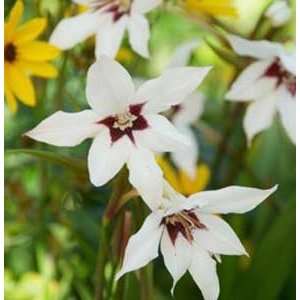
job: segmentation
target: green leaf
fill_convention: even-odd
[[[9,150],[5,151],[5,154],[10,155],[16,155],[23,154],[32,156],[36,158],[60,165],[80,174],[86,176],[88,175],[87,171],[87,167],[85,162],[79,159],[67,157],[67,156],[48,151],[42,150],[17,149],[12,149],[14,150]]]
[[[272,300],[279,299],[283,288],[288,278],[292,275],[295,270],[295,254],[296,246],[295,239],[296,229],[295,208],[296,204],[293,198],[287,207],[283,210],[281,215],[277,218],[257,249],[256,253],[254,254],[252,263],[249,271],[243,279],[241,283],[236,285],[240,287],[238,290],[238,296],[233,299],[253,300]]]

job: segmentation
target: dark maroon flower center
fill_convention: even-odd
[[[296,76],[287,70],[282,64],[279,58],[276,58],[266,71],[264,75],[268,77],[276,78],[277,80],[277,87],[283,84],[284,84],[291,94],[293,96],[295,96],[296,92]]]
[[[191,210],[184,210],[182,212],[165,217],[162,221],[163,222],[161,223],[165,225],[171,240],[174,246],[177,237],[180,232],[186,240],[190,242],[192,242],[194,238],[193,237],[193,230],[196,229],[208,229],[205,225],[201,223],[196,214]]]
[[[6,61],[10,63],[14,62],[16,59],[17,53],[15,45],[12,43],[7,43],[9,44],[5,45],[4,52],[4,57],[5,61]]]
[[[121,114],[110,116],[104,119],[99,121],[98,124],[102,124],[108,127],[110,134],[112,142],[115,142],[124,136],[128,136],[131,141],[135,144],[134,134],[133,136],[133,131],[138,131],[146,129],[148,126],[147,120],[141,114],[142,108],[144,104],[137,104],[135,105],[130,105],[128,111]]]

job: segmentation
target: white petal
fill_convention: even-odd
[[[235,52],[243,56],[248,56],[260,59],[265,59],[274,57],[278,56],[283,52],[283,48],[281,44],[264,40],[257,41],[249,40],[233,35],[228,35],[228,39]]]
[[[285,68],[294,75],[296,76],[296,53],[294,52],[288,53],[290,52],[284,52],[280,57],[280,59]]]
[[[59,146],[74,146],[79,144],[83,141],[88,138],[94,137],[99,131],[101,127],[99,124],[96,124],[99,118],[97,116],[93,111],[89,110],[85,110],[77,113],[70,113],[59,111],[44,120],[33,129],[25,134],[27,136],[38,141],[47,143],[52,145]]]
[[[123,66],[117,62],[106,56],[102,56],[88,69],[87,80],[86,94],[90,106],[102,116],[107,116],[113,114],[125,112],[123,111],[128,105],[134,94],[134,86],[131,78],[129,74]]]
[[[275,93],[273,93],[267,97],[259,99],[253,102],[248,106],[244,120],[243,124],[247,136],[248,144],[250,145],[252,140],[255,135],[268,128],[271,126],[275,115],[276,109],[275,105],[276,101],[275,97]]]
[[[200,41],[198,40],[192,40],[194,41],[187,42],[180,46],[175,49],[174,54],[172,54],[170,61],[167,67],[170,68],[179,67],[183,67],[187,65],[190,59],[192,52],[200,46]]]
[[[197,216],[202,224],[206,225],[206,229],[198,229],[194,231],[193,235],[196,243],[210,252],[214,254],[237,255],[247,255],[247,253],[236,234],[228,224],[219,217],[212,215],[199,213],[196,211]]]
[[[72,0],[73,2],[79,4],[88,6],[87,5],[92,1],[94,0]]]
[[[127,165],[129,170],[129,180],[132,185],[136,188],[146,203],[151,209],[157,209],[160,205],[160,200],[162,196],[163,186],[163,174],[161,170],[157,164],[153,153],[146,149],[140,148],[135,148],[132,152],[129,160]]]
[[[96,37],[96,51],[95,49],[97,59],[99,59],[101,55],[106,55],[112,58],[115,57],[120,47],[128,22],[128,16],[124,16],[116,22],[115,22],[110,18],[106,20],[98,30]]]
[[[276,27],[284,25],[290,19],[291,15],[291,9],[288,4],[286,0],[282,1],[279,0],[271,5],[270,6],[267,10],[265,14],[267,17],[271,19],[272,25]]]
[[[160,0],[134,0],[132,4],[131,10],[135,13],[144,14],[152,10],[162,3],[162,1]]]
[[[212,67],[182,67],[180,68],[175,68],[165,71],[160,77],[146,82],[139,88],[135,97],[138,101],[142,101],[146,102],[144,109],[145,112],[155,113],[164,111],[168,109],[172,106],[180,103],[197,88]]]
[[[163,228],[160,223],[162,219],[161,216],[154,213],[152,213],[145,219],[144,223],[137,233],[131,236],[126,247],[124,259],[123,264],[121,269],[116,276],[116,280],[117,280],[126,273],[140,268],[144,266],[152,260],[158,256],[159,243],[160,241]]]
[[[180,108],[178,112],[174,115],[173,121],[175,125],[175,126],[182,125],[188,125],[198,120],[199,118],[202,114],[204,110],[204,107],[205,99],[204,95],[197,91],[186,97],[186,99],[180,104]]]
[[[199,207],[202,213],[224,214],[231,213],[244,213],[249,211],[253,209],[277,190],[277,186],[274,186],[273,188],[265,190],[261,189],[244,187],[236,186],[230,186],[225,188],[213,191],[209,191],[197,193],[189,197],[188,200],[192,202]]]
[[[183,170],[192,178],[194,178],[196,174],[197,164],[197,162],[199,154],[198,145],[196,139],[192,130],[188,127],[177,127],[179,131],[190,139],[190,146],[185,149],[180,149],[171,153],[171,156],[173,161],[177,167],[178,169]]]
[[[189,271],[193,279],[201,291],[203,296],[204,300],[217,300],[219,295],[219,282],[216,267],[216,263],[210,256],[206,251],[198,247],[193,247],[193,253],[192,262]]]
[[[263,60],[252,63],[248,66],[235,81],[226,95],[225,98],[232,101],[247,101],[252,100],[265,95],[274,89],[276,85],[276,80],[266,77],[262,77],[272,62],[272,60]]]
[[[126,162],[128,160],[131,147],[130,141],[125,136],[112,144],[109,132],[109,130],[105,128],[101,132],[94,140],[89,151],[88,158],[88,166],[90,178],[91,182],[96,186],[100,186],[105,184],[114,177],[123,166]]]
[[[180,233],[177,237],[174,246],[173,244],[166,229],[165,229],[162,236],[161,243],[161,250],[164,260],[165,265],[171,275],[173,279],[173,283],[171,291],[172,295],[175,287],[178,281],[185,273],[188,269],[191,263],[191,258],[192,252],[191,245]]]
[[[160,115],[156,115],[144,115],[149,125],[149,128],[143,131],[136,131],[135,135],[138,142],[145,147],[157,152],[166,152],[178,150],[186,150],[190,145],[190,138],[180,133],[174,126],[166,117]]]
[[[279,111],[282,123],[288,135],[294,144],[296,144],[296,99],[292,97],[291,96],[289,92],[282,88],[282,92],[277,96],[279,97],[276,103],[277,105],[278,111]]]
[[[129,39],[130,44],[134,51],[136,52],[145,58],[148,58],[149,56],[148,42],[150,37],[150,32],[148,20],[142,15],[136,14],[134,14],[130,16],[128,25]]]
[[[74,17],[67,18],[62,20],[56,27],[51,35],[50,39],[50,43],[56,46],[61,49],[67,49],[71,48],[78,43],[83,41],[90,36],[96,33],[97,28],[101,25],[102,21],[102,16],[97,12],[95,13],[87,12]]]

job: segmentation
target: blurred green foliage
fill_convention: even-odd
[[[5,111],[5,300],[37,300],[76,299],[89,300],[94,298],[94,277],[98,248],[106,246],[99,244],[101,218],[111,192],[111,183],[102,188],[95,188],[87,181],[85,160],[89,142],[71,149],[57,148],[35,142],[21,136],[24,132],[58,109],[77,111],[87,106],[84,90],[86,70],[93,61],[93,40],[89,41],[63,54],[57,63],[61,75],[55,80],[35,80],[39,105],[33,109],[22,107],[15,116]],[[227,141],[232,151],[223,154],[217,168],[214,164],[217,146],[215,140],[201,130],[197,131],[202,160],[208,163],[212,169],[213,179],[209,188],[215,189],[231,183],[264,188],[279,184],[278,192],[252,213],[241,216],[232,215],[227,218],[249,251],[251,257],[224,257],[218,268],[221,285],[221,300],[284,300],[295,299],[295,150],[278,121],[269,130],[259,135],[250,149],[245,148],[245,137],[241,125],[243,113],[238,116],[233,125],[228,115],[233,109],[232,104],[224,101],[223,96],[234,73],[234,67],[217,56],[204,41],[191,60],[194,65],[215,65],[214,69],[201,87],[208,98],[203,120],[199,124],[205,123],[219,136],[224,135],[226,125],[231,127],[231,134]],[[195,37],[206,37],[206,33],[196,24],[174,14],[157,11],[150,15],[152,27],[151,48],[154,57],[148,62],[134,55],[132,61],[125,63],[130,73],[138,77],[150,77],[158,74],[167,63],[169,56],[176,46]],[[240,20],[222,20],[227,27],[246,36],[253,30],[263,10],[271,2],[260,0],[250,1],[236,0],[240,11]],[[44,37],[46,39],[60,17],[70,5],[70,1],[54,0],[26,0],[26,18],[38,15],[48,16],[49,22],[48,31]],[[159,258],[154,264],[154,299],[161,300],[173,299],[170,294],[171,278]],[[178,284],[175,293],[175,299],[201,299],[201,293],[187,274]],[[121,279],[120,286],[126,286],[126,299],[140,299],[139,280],[134,272]],[[146,207],[139,201],[127,204],[125,209],[137,212],[140,218],[131,227],[133,233],[141,223]],[[294,19],[290,24],[279,30],[276,36],[278,40],[294,37]],[[109,281],[114,270],[113,265],[107,264],[105,275]],[[6,15],[14,1],[5,0],[5,11]]]

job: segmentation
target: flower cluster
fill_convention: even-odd
[[[205,96],[197,90],[213,66],[189,66],[192,55],[202,43],[198,40],[189,41],[176,49],[166,69],[156,78],[145,80],[137,86],[135,81],[124,67],[114,59],[121,45],[126,30],[133,50],[144,58],[149,58],[148,42],[150,37],[149,24],[145,14],[160,6],[161,0],[73,0],[78,4],[85,5],[87,9],[83,13],[60,21],[51,35],[49,44],[35,40],[45,28],[46,20],[38,17],[17,28],[23,12],[22,1],[17,1],[5,24],[5,94],[8,105],[12,111],[17,111],[16,97],[26,105],[33,106],[36,102],[34,89],[29,76],[33,75],[50,78],[57,75],[56,69],[48,62],[57,56],[60,50],[69,49],[91,36],[96,35],[95,51],[96,61],[87,69],[86,84],[86,96],[89,108],[78,112],[57,111],[24,134],[37,141],[61,147],[73,147],[88,139],[93,139],[87,157],[90,182],[96,186],[102,186],[112,180],[125,165],[129,171],[128,180],[151,211],[141,228],[128,241],[121,269],[117,275],[117,280],[126,273],[141,268],[158,256],[160,250],[167,268],[173,279],[172,294],[178,281],[188,270],[206,300],[216,300],[219,295],[219,282],[216,270],[216,263],[221,261],[220,255],[249,255],[236,235],[220,215],[231,213],[245,213],[255,208],[276,190],[277,186],[267,190],[236,186],[230,186],[214,191],[202,191],[209,181],[210,171],[205,165],[199,162],[199,146],[193,127],[194,122],[200,118],[204,110]],[[227,33],[226,38],[233,51],[240,57],[246,57],[249,64],[238,76],[225,97],[229,102],[250,101],[244,120],[244,126],[249,146],[256,135],[271,125],[277,111],[289,137],[295,144],[295,102],[296,90],[295,53],[287,51],[281,44],[265,40],[249,40]],[[236,11],[230,1],[210,1],[188,1],[184,4],[190,10],[196,8],[217,15],[236,16]],[[277,19],[276,7],[268,10],[267,16]],[[171,167],[165,155],[167,151],[175,168]]]

